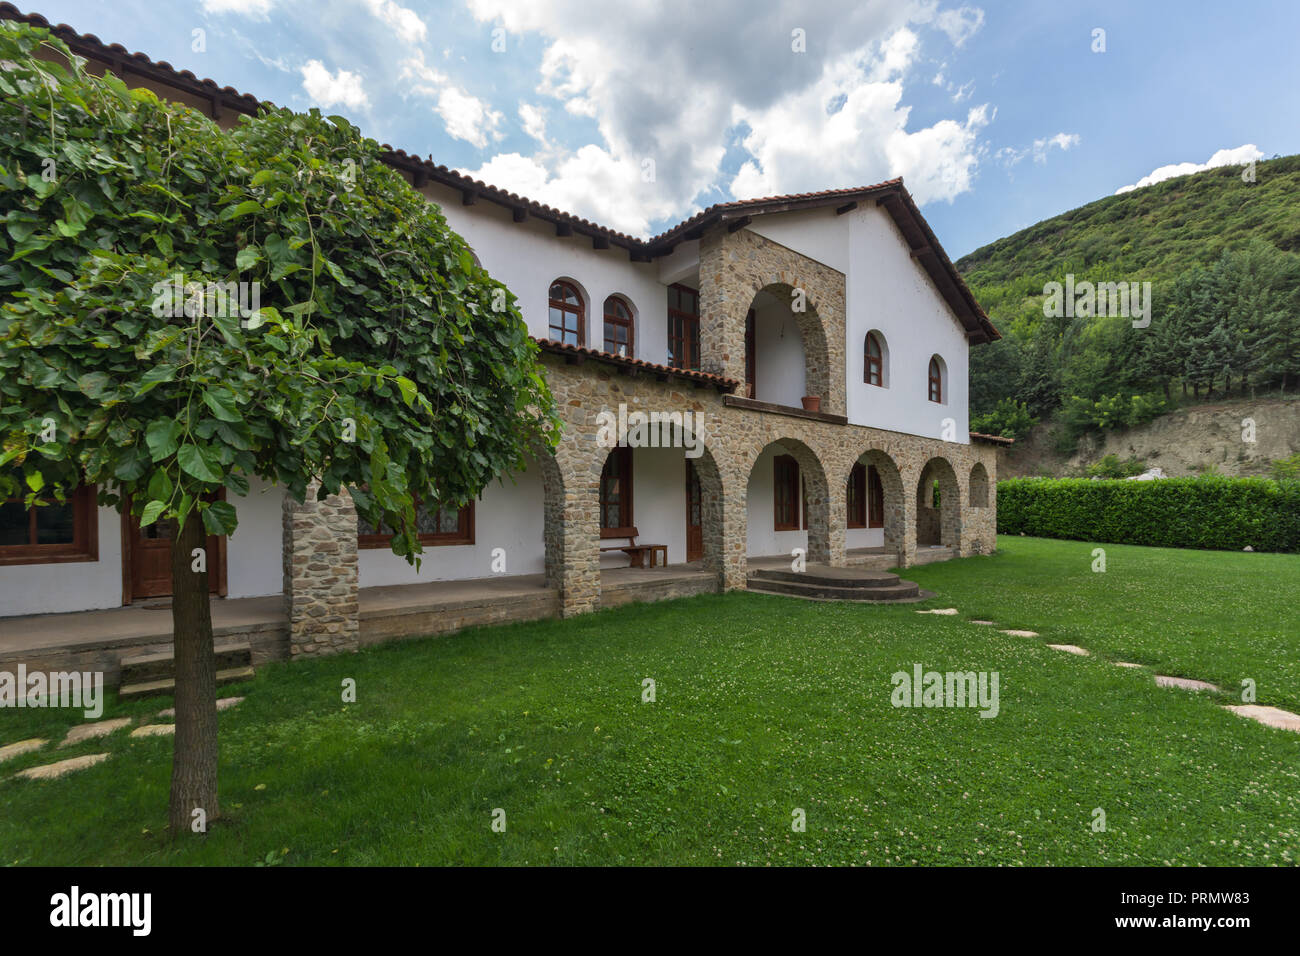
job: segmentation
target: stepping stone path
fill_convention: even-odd
[[[1136,663],[1127,662],[1115,662],[1116,666],[1127,668],[1140,668],[1144,666]]]
[[[64,775],[96,764],[108,759],[110,754],[102,753],[81,756],[64,760],[51,764],[34,767],[18,772],[15,776],[30,779],[53,779]]]
[[[1049,648],[1081,656],[1090,656],[1090,652],[1083,648],[1076,645],[1068,644],[1047,644]]]
[[[1204,681],[1194,679],[1161,675],[1155,675],[1155,682],[1162,687],[1170,687],[1196,691],[1219,691],[1217,685]]]
[[[1268,726],[1300,732],[1300,715],[1289,712],[1276,707],[1263,705],[1227,705],[1226,708],[1240,716],[1255,720]]]
[[[87,740],[103,737],[130,724],[131,718],[125,717],[79,725],[71,728],[59,747],[66,747]]]
[[[216,708],[218,712],[224,711],[242,702],[246,698],[242,697],[229,697],[216,700]],[[175,718],[175,708],[168,708],[158,712],[156,716],[160,718]]]
[[[996,623],[988,620],[971,620],[969,623],[977,625],[992,626]]]
[[[48,740],[37,738],[32,738],[0,747],[0,762],[37,750],[46,744]]]
[[[1000,630],[1001,633],[1017,637],[1039,637],[1038,633],[1033,631],[1023,630],[1008,629],[1006,630]]]
[[[945,608],[943,609],[919,610],[915,612],[919,614],[929,614],[950,616],[959,614],[958,609],[954,608]]]
[[[151,737],[173,735],[175,732],[175,724],[153,724],[140,726],[131,732],[130,736],[133,738]]]

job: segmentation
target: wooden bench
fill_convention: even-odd
[[[636,539],[639,535],[639,530],[635,527],[626,529],[629,533],[625,534],[619,533],[611,535],[607,540],[616,540],[625,538],[629,542],[625,545],[609,545],[600,547],[600,552],[621,551],[629,555],[630,561],[629,567],[642,568],[646,566],[645,558],[648,553],[650,558],[649,567],[653,569],[656,565],[656,556],[661,555],[665,567],[667,563],[667,546],[662,544],[637,544]]]

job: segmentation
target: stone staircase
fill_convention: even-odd
[[[811,565],[803,572],[775,569],[754,570],[748,574],[747,590],[819,601],[848,601],[866,603],[916,602],[933,596],[933,592],[924,591],[915,583],[901,579],[894,573],[858,568],[843,568],[815,565]]]
[[[130,698],[171,693],[174,689],[174,660],[172,648],[165,650],[145,653],[121,659],[121,682],[119,697]],[[215,646],[216,686],[252,679],[254,673],[251,644],[245,642],[219,645]]]

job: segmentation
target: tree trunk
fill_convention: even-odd
[[[200,515],[191,513],[173,541],[171,558],[173,590],[172,607],[174,638],[175,690],[175,736],[169,812],[169,822],[173,837],[194,831],[195,809],[202,809],[205,825],[218,817],[217,784],[218,758],[215,663],[207,564],[217,556],[205,555],[203,571],[193,571],[195,549],[206,549],[206,534]]]

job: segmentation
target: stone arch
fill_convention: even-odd
[[[888,452],[878,447],[870,447],[849,464],[849,469],[843,476],[846,485],[852,467],[859,462],[875,467],[880,477],[884,502],[883,528],[884,548],[889,553],[902,553],[905,545],[907,516],[905,488],[901,469]]]
[[[987,508],[989,504],[989,476],[982,462],[976,462],[970,471],[969,486],[969,507],[974,508]]]
[[[843,565],[844,531],[843,522],[833,520],[831,516],[843,510],[844,487],[832,488],[820,457],[809,445],[797,438],[781,436],[768,441],[763,447],[754,450],[745,458],[741,470],[745,476],[746,488],[744,507],[747,508],[757,464],[767,450],[772,450],[777,454],[788,454],[797,462],[803,487],[803,500],[807,539],[806,558],[809,563]],[[747,549],[747,532],[744,541]]]
[[[933,457],[922,468],[917,487],[916,510],[916,542],[918,549],[931,545],[944,545],[960,553],[961,521],[962,505],[960,484],[953,466],[945,457]],[[936,481],[939,499],[939,509],[934,507],[933,503]]]
[[[746,316],[762,296],[770,297],[788,312],[798,331],[803,352],[804,394],[821,397],[824,402],[829,402],[831,395],[830,360],[827,333],[811,293],[806,287],[775,277],[770,277],[770,281],[754,290],[746,307]],[[760,378],[760,393],[757,397],[762,398]],[[781,404],[794,404],[788,401]]]

